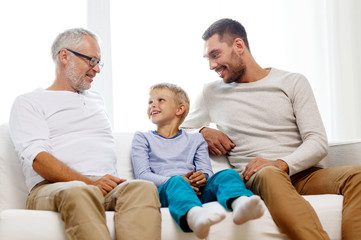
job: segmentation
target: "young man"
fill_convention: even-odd
[[[200,97],[182,128],[199,129],[209,145],[209,151],[215,155],[228,154],[229,163],[243,176],[248,188],[264,200],[276,224],[292,239],[330,239],[323,229],[317,216],[310,204],[302,198],[301,194],[342,194],[344,198],[342,226],[343,239],[358,239],[361,233],[361,166],[337,167],[322,169],[316,164],[327,155],[327,138],[311,88],[306,78],[299,74],[282,71],[274,68],[264,69],[259,66],[251,54],[245,29],[239,22],[229,19],[221,19],[210,26],[203,35],[205,42],[205,55],[209,60],[210,69],[216,71],[222,80],[205,85]],[[218,130],[207,128],[209,123],[216,123]]]
[[[52,46],[52,56],[56,66],[56,79],[48,89],[38,89],[32,92],[21,95],[14,102],[9,123],[10,133],[21,162],[29,191],[29,196],[27,200],[27,209],[48,210],[59,212],[65,224],[65,231],[68,239],[111,239],[106,223],[105,210],[115,210],[115,225],[117,239],[161,239],[161,226],[160,205],[157,190],[152,183],[143,181],[128,181],[117,177],[115,148],[111,126],[106,114],[103,100],[99,94],[88,91],[95,77],[100,71],[102,66],[100,49],[96,35],[86,29],[70,29],[58,35]]]
[[[169,207],[170,212],[174,219],[184,232],[192,231],[200,238],[207,238],[210,227],[224,219],[225,214],[210,211],[202,207],[202,203],[219,200],[217,201],[227,209],[233,210],[233,220],[235,224],[241,224],[251,219],[263,216],[264,208],[260,199],[247,189],[238,173],[234,170],[229,169],[213,174],[207,149],[207,144],[200,133],[190,134],[178,129],[187,115],[189,107],[189,100],[185,91],[173,84],[159,84],[151,87],[148,109],[148,117],[156,126],[158,130],[141,133],[137,132],[134,137],[132,147],[132,159],[135,177],[154,182],[158,189],[162,207]]]

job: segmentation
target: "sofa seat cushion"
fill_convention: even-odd
[[[64,229],[64,225],[60,217],[59,213],[48,211],[39,211],[19,209],[10,209],[0,212],[0,239],[6,239],[17,240],[24,239],[25,235],[27,240],[66,240]],[[281,233],[273,221],[267,209],[263,217],[255,220],[249,221],[242,225],[234,225],[232,219],[232,213],[224,209],[221,205],[216,202],[204,204],[204,208],[211,208],[215,211],[227,211],[226,219],[212,227],[207,240],[214,240],[225,239],[230,240],[243,239],[247,240],[260,239],[264,240],[281,239],[288,239],[285,234]],[[342,205],[343,197],[338,195],[312,195],[303,197],[315,208],[317,213],[324,228],[330,236],[330,239],[336,240],[341,239],[341,230],[340,228],[342,216]],[[175,239],[182,240],[197,240],[198,238],[192,233],[186,233],[182,232],[170,215],[168,208],[161,208],[162,218],[162,240],[171,240]],[[107,223],[112,239],[115,239],[115,233],[113,217],[115,212],[106,211]]]

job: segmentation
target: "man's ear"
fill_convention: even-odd
[[[186,109],[185,105],[184,104],[180,104],[177,109],[176,114],[176,116],[182,116]]]
[[[69,58],[68,51],[64,48],[62,49],[61,49],[58,55],[59,61],[60,62],[64,64],[67,64],[69,62]]]
[[[242,55],[244,52],[246,48],[244,41],[240,38],[235,38],[233,42],[233,46],[234,48],[236,53],[240,55]]]

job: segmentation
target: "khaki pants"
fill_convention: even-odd
[[[44,181],[39,184],[32,189],[27,200],[27,209],[58,211],[65,224],[65,229],[66,235],[69,240],[77,239],[82,240],[106,240],[111,239],[106,223],[105,211],[115,210],[114,216],[116,236],[118,240],[152,239],[157,240],[161,239],[161,223],[160,206],[157,188],[152,183],[144,181],[135,180],[125,182],[119,185],[104,197],[98,187],[86,184],[79,181],[51,183]]]
[[[275,167],[266,167],[255,174],[246,185],[249,189],[263,198],[275,222],[280,228],[284,232],[292,239],[302,239],[306,240],[313,239],[329,239],[328,235],[323,229],[321,224],[314,210],[308,202],[303,199],[301,195],[329,194],[339,194],[344,196],[342,222],[342,239],[349,240],[360,239],[361,233],[361,166],[344,166],[342,167],[332,167],[324,169],[314,167],[294,175],[290,178],[287,174]]]

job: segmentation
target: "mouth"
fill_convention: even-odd
[[[223,75],[225,69],[227,68],[223,66],[222,66],[220,67],[219,67],[216,69],[215,70],[219,76],[219,77],[223,78],[224,77],[224,73]]]
[[[150,114],[151,118],[152,117],[160,113],[159,111],[151,111]]]
[[[94,77],[96,77],[94,75],[86,74],[86,76],[90,81],[91,82],[92,82]]]

